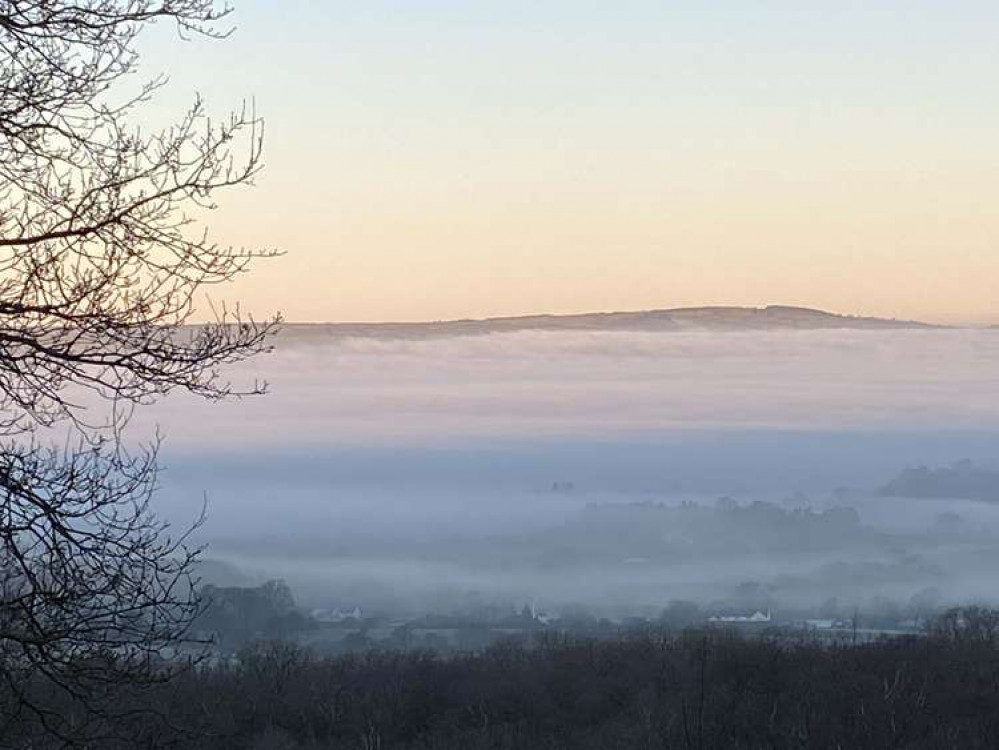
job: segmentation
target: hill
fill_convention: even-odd
[[[978,500],[988,502],[999,502],[999,472],[979,467],[967,459],[958,462],[949,467],[931,468],[924,466],[906,469],[894,479],[877,490],[881,496],[929,499],[955,499]]]
[[[301,338],[319,335],[339,337],[428,338],[462,335],[481,335],[493,333],[523,331],[636,331],[653,332],[771,330],[791,329],[806,330],[839,329],[877,330],[896,329],[932,329],[940,326],[911,321],[842,315],[809,308],[776,305],[764,307],[695,307],[641,311],[558,315],[536,315],[426,322],[292,324],[285,326],[283,338]]]

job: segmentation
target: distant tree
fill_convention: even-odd
[[[198,607],[190,568],[197,553],[153,514],[148,503],[156,483],[156,444],[127,451],[121,432],[132,410],[178,388],[214,400],[237,392],[218,375],[218,367],[260,351],[277,320],[258,323],[222,306],[207,325],[191,326],[196,292],[232,279],[257,257],[274,253],[221,246],[196,224],[193,213],[212,208],[217,190],[250,182],[260,167],[261,124],[249,110],[212,122],[199,98],[171,128],[146,134],[134,125],[133,115],[165,82],[157,78],[123,98],[117,85],[136,68],[135,40],[144,27],[158,20],[174,23],[182,34],[225,37],[219,23],[230,11],[211,0],[0,0],[0,715],[30,717],[39,735],[67,742],[113,733],[118,690],[166,677],[163,660],[184,637]],[[3,737],[7,723],[0,721],[0,744],[36,748],[37,739]],[[81,405],[96,401],[106,405],[106,415],[93,418]]]
[[[287,637],[312,626],[314,622],[297,611],[291,590],[284,581],[269,581],[258,587],[220,587],[209,585],[202,587],[200,594],[208,609],[193,623],[197,631],[205,633],[216,644],[228,649],[258,640]]]
[[[984,644],[992,647],[999,642],[999,610],[975,605],[951,608],[937,616],[930,624],[930,631],[939,636],[956,642]]]
[[[907,607],[910,616],[917,621],[924,621],[935,615],[940,609],[944,596],[942,591],[935,587],[926,587],[917,592],[910,597]]]
[[[673,627],[689,627],[703,623],[705,618],[700,606],[695,602],[683,600],[671,600],[661,614],[660,619],[666,624]]]
[[[564,606],[561,611],[559,619],[562,624],[577,627],[591,627],[597,623],[597,619],[591,611],[584,605],[576,603],[572,603]]]

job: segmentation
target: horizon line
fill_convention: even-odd
[[[940,328],[965,328],[988,327],[995,325],[991,323],[943,323],[905,317],[894,317],[857,313],[844,313],[803,305],[775,304],[758,305],[727,305],[723,304],[689,305],[674,307],[654,307],[631,309],[592,310],[576,312],[530,312],[446,318],[400,320],[396,319],[362,320],[285,320],[282,325],[404,326],[435,325],[465,323],[486,323],[496,321],[513,321],[539,318],[558,319],[588,317],[674,313],[701,311],[750,311],[761,312],[779,310],[854,320],[880,321]]]

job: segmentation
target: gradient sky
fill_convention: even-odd
[[[281,247],[289,253],[213,296],[240,300],[259,314],[280,309],[290,320],[410,320],[716,304],[802,304],[846,312],[956,322],[999,322],[999,93],[999,3],[982,1],[798,1],[412,0],[236,0],[236,35],[224,43],[181,42],[164,27],[144,38],[144,72],[169,71],[172,84],[146,116],[171,117],[199,90],[219,114],[252,95],[267,122],[266,170],[253,190],[225,194],[211,224],[219,237],[240,244]]]

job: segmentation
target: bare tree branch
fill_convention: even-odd
[[[213,240],[194,218],[214,208],[217,191],[251,183],[260,168],[263,127],[252,106],[213,121],[200,98],[169,129],[146,134],[132,124],[133,115],[162,88],[166,79],[151,80],[132,96],[116,102],[117,84],[136,68],[135,40],[145,26],[158,21],[172,22],[181,35],[227,37],[230,8],[209,0],[0,0],[0,703],[59,747],[114,734],[117,690],[165,679],[200,607],[192,571],[198,550],[187,545],[189,531],[175,537],[149,508],[156,481],[156,444],[132,453],[125,449],[121,429],[132,409],[179,388],[210,399],[264,390],[258,383],[240,392],[220,377],[220,367],[262,351],[279,320],[260,322],[222,305],[208,324],[191,325],[196,294],[244,273],[256,258],[274,256],[276,251],[229,247]],[[90,424],[71,393],[87,390],[110,403],[113,415],[107,423]],[[51,449],[40,441],[46,430],[61,424],[77,435],[73,449]],[[71,698],[79,709],[70,715],[51,709],[51,695]],[[0,721],[1,746],[8,722]]]

